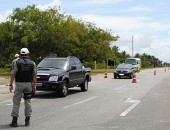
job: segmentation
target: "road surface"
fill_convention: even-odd
[[[89,83],[89,90],[86,92],[81,92],[79,88],[75,88],[69,89],[69,95],[65,98],[59,98],[55,92],[46,92],[38,91],[32,100],[32,107],[33,111],[31,119],[31,123],[30,127],[24,127],[24,100],[21,101],[20,113],[19,117],[18,122],[19,127],[15,128],[11,128],[14,130],[22,130],[26,129],[37,130],[169,130],[170,128],[170,70],[167,68],[160,68],[156,70],[156,75],[154,75],[154,69],[143,70],[139,73],[136,73],[136,77],[137,83],[132,83],[132,79],[125,78],[121,79],[114,79],[112,74],[110,73],[106,76],[109,78],[104,78],[104,74],[100,74],[92,77],[92,82]],[[8,87],[2,84],[0,86],[0,129],[11,129],[9,125],[11,121],[12,98],[13,94],[9,92]]]

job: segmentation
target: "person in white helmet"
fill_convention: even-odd
[[[19,54],[15,54],[15,58],[12,62],[11,66],[10,67],[9,73],[11,73],[11,71],[14,66],[14,62],[19,59]]]
[[[19,114],[20,103],[22,96],[23,95],[24,95],[24,99],[25,111],[25,126],[29,126],[30,124],[30,118],[32,113],[31,102],[31,98],[34,91],[35,94],[36,90],[36,66],[34,62],[29,59],[29,50],[26,48],[22,48],[20,52],[21,57],[17,60],[14,63],[14,68],[12,68],[10,81],[9,86],[10,86],[9,89],[11,93],[13,89],[13,83],[15,80],[15,89],[13,99],[13,108],[11,114],[12,118],[13,116],[10,126],[15,127],[17,127],[18,126],[17,121]]]
[[[19,58],[19,54],[15,54],[15,58]]]

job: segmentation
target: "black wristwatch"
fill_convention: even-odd
[[[9,86],[12,86],[12,84],[10,85],[9,83]]]

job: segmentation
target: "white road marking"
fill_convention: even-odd
[[[50,115],[50,114],[54,114],[53,113],[49,113],[42,116],[39,116],[38,119],[40,119]]]
[[[4,101],[0,102],[0,103],[11,102],[11,99]]]
[[[5,104],[8,105],[13,105],[13,102],[9,104]],[[20,103],[23,103],[24,102],[23,98]]]
[[[96,98],[97,97],[94,97],[84,100],[81,101],[68,106],[65,106],[64,109],[77,105],[82,103]],[[51,112],[51,113],[46,114],[38,117],[38,119],[40,119],[53,114],[55,112]],[[33,120],[34,120],[34,119],[33,118]]]
[[[11,99],[9,100],[5,101],[10,103],[6,104],[7,105],[13,105],[13,103]]]
[[[9,89],[3,89],[1,90],[0,91],[0,92],[8,90]]]
[[[10,103],[6,104],[7,106],[12,105],[13,105],[13,104],[12,100],[5,100],[7,101],[0,102],[1,103],[9,102]],[[22,98],[20,103],[23,103],[24,102],[24,98],[23,100]],[[33,100],[35,99],[30,99]]]
[[[9,103],[11,104],[5,104],[8,106],[13,105],[13,103]]]
[[[142,101],[136,100],[131,100],[131,98],[128,98],[125,102],[133,103],[133,105],[132,105],[122,113],[121,112],[120,116],[125,116],[133,109]]]
[[[93,99],[97,98],[98,97],[94,97],[84,100],[81,101],[73,104],[71,105],[65,106],[64,109],[74,106],[75,106],[82,103],[86,102]]]
[[[115,89],[113,90],[118,90],[126,87],[127,86],[123,86]]]
[[[147,76],[149,77],[142,77],[145,79],[150,79],[152,77]]]

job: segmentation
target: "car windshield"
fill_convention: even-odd
[[[50,59],[45,59],[40,62],[37,67],[40,68],[49,68],[62,69],[66,69],[67,65],[67,60],[65,59],[52,59],[48,58]]]
[[[129,64],[122,64],[118,65],[117,69],[131,69],[133,67]]]
[[[134,59],[127,59],[125,62],[125,63],[130,64],[136,65],[134,64],[136,64],[136,60]]]

